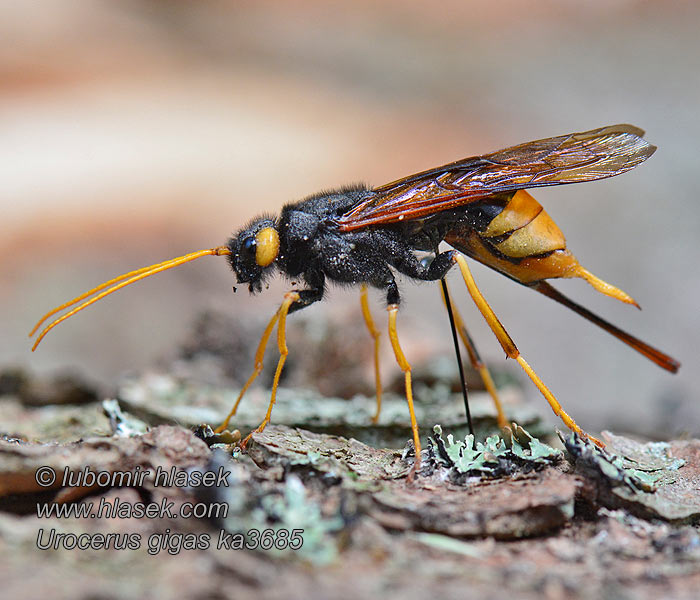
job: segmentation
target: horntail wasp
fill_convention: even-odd
[[[381,405],[381,387],[378,369],[379,334],[368,308],[367,285],[386,292],[389,338],[397,362],[405,377],[405,388],[416,454],[413,473],[419,468],[421,447],[413,406],[411,368],[399,343],[396,324],[400,295],[394,272],[417,280],[442,281],[444,300],[449,301],[444,276],[456,263],[471,296],[508,357],[517,361],[567,427],[602,447],[603,443],[581,430],[518,351],[515,344],[475,284],[465,256],[474,259],[568,307],[672,373],[678,371],[679,362],[606,321],[561,294],[545,280],[557,278],[582,278],[603,294],[639,307],[632,297],[588,272],[567,248],[563,233],[526,189],[596,180],[623,174],[646,160],[657,149],[642,139],[643,130],[623,124],[525,143],[486,155],[460,160],[374,188],[359,185],[321,193],[284,206],[279,216],[265,215],[250,222],[223,246],[203,250],[130,272],[114,278],[47,313],[34,328],[32,336],[47,318],[76,304],[81,303],[46,326],[37,338],[33,350],[57,324],[113,292],[152,275],[204,256],[227,256],[239,283],[247,283],[251,293],[261,292],[264,280],[277,272],[306,284],[287,294],[267,326],[255,354],[255,370],[242,389],[230,413],[216,431],[224,431],[248,388],[261,371],[266,345],[276,325],[280,355],[272,385],[271,398],[266,416],[255,432],[261,432],[269,422],[281,374],[288,352],[285,335],[287,315],[323,299],[328,282],[360,285],[362,314],[374,341],[377,400],[376,423]],[[500,427],[507,423],[489,373],[479,359],[461,318],[455,311],[454,318],[473,365],[479,370],[494,400]],[[433,260],[419,260],[415,252],[429,252]],[[440,251],[440,242],[446,242],[452,249]]]

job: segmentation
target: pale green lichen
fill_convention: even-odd
[[[669,445],[664,443],[638,444],[610,435],[611,442],[605,450],[600,449],[589,441],[574,433],[567,437],[560,436],[570,454],[578,464],[584,465],[587,469],[597,471],[610,482],[612,486],[625,486],[632,490],[650,493],[655,491],[659,486],[673,483],[677,470],[684,465],[685,461],[669,456]]]
[[[339,511],[324,514],[318,502],[308,496],[307,490],[299,477],[293,474],[287,474],[281,492],[262,487],[250,477],[241,465],[230,466],[229,480],[232,485],[224,490],[223,498],[228,504],[228,513],[221,523],[225,531],[234,536],[237,549],[259,549],[268,554],[283,558],[301,559],[316,565],[324,565],[333,562],[339,553],[334,535],[345,526]],[[218,468],[213,463],[212,468]]]
[[[535,466],[553,462],[560,459],[562,455],[561,451],[539,441],[522,428],[516,425],[505,430],[503,437],[496,435],[490,436],[483,442],[475,442],[474,436],[468,434],[463,441],[455,441],[452,435],[448,433],[446,441],[442,439],[442,428],[437,424],[433,430],[433,435],[429,440],[429,453],[435,457],[440,466],[454,469],[458,474],[491,475],[515,470],[519,466]]]
[[[410,537],[425,545],[445,552],[449,552],[472,558],[480,559],[484,557],[484,552],[476,545],[472,543],[456,539],[445,535],[433,533],[417,532],[408,535]]]
[[[308,498],[303,484],[299,478],[291,474],[286,477],[283,497],[269,495],[262,498],[261,508],[253,512],[253,519],[271,528],[276,532],[302,531],[303,545],[297,550],[272,548],[270,552],[281,555],[292,552],[298,556],[304,558],[317,565],[330,563],[336,558],[338,549],[336,543],[331,534],[335,533],[342,529],[344,525],[341,515],[324,516],[318,504]],[[272,520],[273,524],[267,524]]]
[[[115,435],[127,437],[131,437],[144,434],[148,431],[149,427],[145,422],[128,413],[122,411],[118,401],[115,399],[106,399],[102,401],[102,408],[104,412],[110,420],[110,424]]]

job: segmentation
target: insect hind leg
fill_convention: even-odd
[[[398,271],[413,278],[425,281],[436,281],[442,279],[454,264],[454,255],[457,253],[453,250],[440,253],[436,253],[435,257],[429,261],[421,261],[416,258],[412,251],[394,257],[394,259],[391,263]]]
[[[532,368],[521,355],[512,339],[498,319],[476,285],[465,258],[459,253],[455,253],[453,259],[457,262],[470,295],[509,358],[515,359],[540,391],[550,405],[553,411],[569,429],[590,440],[600,447],[606,447],[601,441],[583,431],[567,413]]]

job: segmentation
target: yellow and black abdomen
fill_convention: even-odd
[[[525,285],[532,285],[544,279],[582,277],[599,291],[627,303],[636,304],[634,300],[624,292],[598,278],[582,267],[576,258],[566,247],[566,240],[560,229],[539,203],[526,190],[520,190],[512,194],[496,197],[469,207],[466,219],[453,227],[444,237],[445,241],[461,252]]]

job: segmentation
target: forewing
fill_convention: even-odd
[[[338,219],[341,230],[347,231],[371,225],[384,224],[422,217],[473,202],[498,193],[527,188],[592,181],[614,176],[630,170],[651,156],[657,148],[642,139],[644,132],[635,126],[622,124],[530,142],[481,156],[468,158],[410,176],[373,189],[373,194]]]

